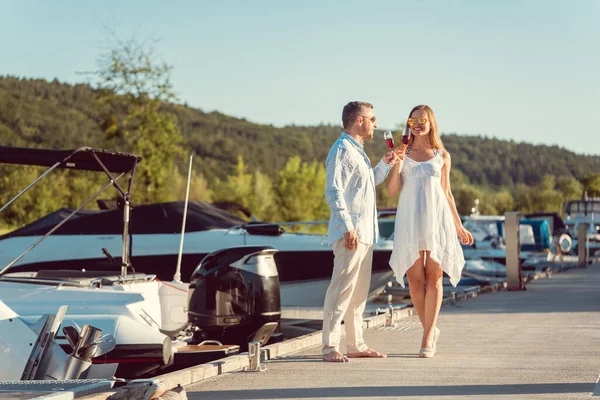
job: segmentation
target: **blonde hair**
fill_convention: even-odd
[[[413,108],[409,114],[409,118],[411,117],[413,112],[417,110],[421,110],[425,112],[429,121],[430,125],[430,131],[428,135],[428,140],[430,145],[436,150],[443,149],[443,144],[441,138],[439,134],[439,130],[435,116],[433,110],[427,105],[418,105]],[[409,142],[411,145],[414,139],[414,138],[411,130]]]

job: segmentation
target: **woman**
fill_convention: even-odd
[[[455,287],[458,282],[465,262],[457,234],[463,244],[473,244],[473,237],[462,225],[450,187],[450,175],[451,161],[450,154],[443,148],[434,114],[428,105],[420,105],[413,108],[407,122],[410,129],[410,141],[397,150],[400,160],[391,170],[388,182],[388,192],[392,197],[400,192],[395,224],[394,243],[390,264],[400,284],[404,286],[404,275],[407,275],[411,299],[424,329],[419,356],[427,358],[435,356],[436,342],[440,334],[436,324],[443,296],[442,278],[445,271],[449,276],[451,282]]]

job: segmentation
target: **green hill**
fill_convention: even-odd
[[[298,155],[305,161],[324,161],[329,147],[341,132],[341,126],[324,125],[316,126],[288,126],[281,128],[253,123],[215,112],[208,113],[179,104],[163,106],[176,115],[187,148],[197,153],[195,171],[202,173],[209,182],[216,178],[223,178],[234,173],[238,155],[242,156],[250,171],[258,170],[275,178],[290,157]],[[106,123],[96,100],[96,90],[85,84],[73,85],[36,79],[23,79],[8,76],[0,78],[0,145],[54,148],[73,148],[81,145],[107,147],[119,150],[121,145],[118,139],[108,139],[101,127]],[[581,180],[591,175],[600,173],[600,157],[577,154],[557,146],[535,145],[475,136],[444,134],[441,138],[453,157],[453,168],[459,170],[475,185],[489,187],[513,187],[521,183],[532,186],[540,182],[544,175],[571,176]],[[382,141],[379,145],[372,143],[365,147],[374,161],[385,151]],[[180,163],[184,169],[185,158]]]

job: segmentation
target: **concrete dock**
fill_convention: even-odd
[[[364,331],[368,346],[388,353],[388,359],[353,359],[345,365],[321,362],[317,334],[312,347],[263,362],[266,372],[230,372],[186,386],[189,399],[406,399],[410,398],[475,399],[583,399],[595,394],[600,397],[600,388],[596,385],[600,371],[600,263],[586,268],[576,268],[549,278],[528,282],[526,291],[499,291],[483,295],[442,309],[438,324],[441,334],[435,359],[417,358],[422,332],[416,315],[401,319],[392,327],[377,327]]]

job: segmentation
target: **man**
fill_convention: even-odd
[[[364,342],[362,332],[362,315],[365,308],[371,277],[373,244],[378,241],[378,234],[375,186],[383,182],[392,166],[400,159],[392,150],[373,169],[369,159],[363,149],[364,141],[372,139],[377,126],[371,103],[353,101],[347,104],[342,113],[344,132],[333,145],[328,155],[326,163],[326,186],[325,195],[331,211],[329,223],[329,241],[333,248],[334,256],[334,267],[331,281],[325,297],[323,324],[323,360],[330,362],[346,362],[355,357],[365,357],[386,358],[384,354],[368,348]],[[339,352],[342,319],[345,323],[347,343],[347,357]]]

